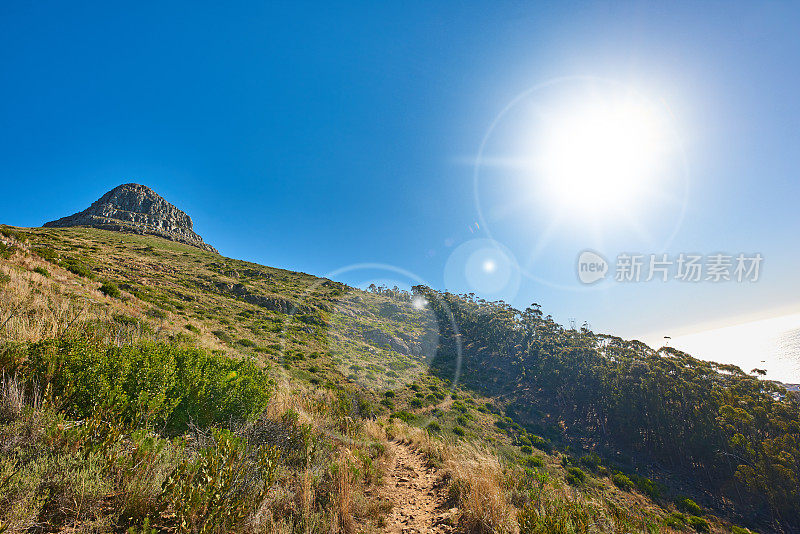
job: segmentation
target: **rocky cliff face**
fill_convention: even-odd
[[[112,189],[84,211],[45,224],[44,227],[61,227],[84,226],[110,230],[152,235],[194,246],[213,252],[218,252],[210,245],[206,244],[200,236],[194,232],[192,220],[187,214],[168,202],[148,187],[137,184],[125,184]]]

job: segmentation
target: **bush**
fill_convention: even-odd
[[[436,433],[440,433],[441,431],[441,426],[435,421],[431,421],[426,427],[426,428],[429,432]]]
[[[572,466],[568,466],[567,469],[566,481],[571,485],[579,485],[584,483],[586,479],[586,475],[580,468]]]
[[[262,447],[253,453],[248,451],[243,441],[227,432],[214,432],[214,446],[203,448],[195,461],[184,460],[164,484],[164,494],[175,511],[177,521],[183,532],[214,532],[203,527],[212,525],[220,531],[234,531],[261,504],[275,480],[279,453],[273,447]]]
[[[665,518],[665,525],[670,527],[674,529],[680,529],[685,526],[687,522],[686,517],[681,513],[677,512],[673,512]]]
[[[0,241],[0,258],[7,259],[11,257],[16,249],[15,247],[7,245]]]
[[[710,527],[708,522],[703,518],[693,515],[688,518],[688,524],[698,532],[703,532],[705,533],[710,532]]]
[[[648,478],[636,475],[632,475],[631,478],[638,490],[652,499],[656,499],[660,497],[661,493],[661,488],[655,482]]]
[[[85,278],[92,279],[94,278],[94,276],[90,269],[79,260],[72,258],[67,258],[62,264],[63,267],[74,274]]]
[[[272,385],[265,372],[250,362],[207,353],[199,349],[180,347],[163,343],[148,343],[119,347],[101,345],[84,338],[45,341],[26,346],[27,373],[42,385],[48,384],[68,415],[74,418],[86,418],[99,406],[107,407],[125,423],[164,427],[171,432],[183,432],[191,422],[202,428],[237,420],[250,419],[260,414],[265,408]],[[10,346],[0,348],[0,361],[5,361]]]
[[[623,474],[618,472],[613,475],[612,481],[616,486],[624,491],[630,491],[633,489],[634,485],[630,478]]]
[[[530,455],[533,451],[532,447],[528,445],[522,445],[524,446],[520,447],[520,451],[524,454]]]
[[[409,424],[415,420],[415,416],[407,411],[399,411],[391,414],[390,418],[395,418],[399,419],[408,424]]]
[[[538,457],[530,456],[524,459],[524,463],[526,467],[535,468],[539,468],[543,467],[544,463],[542,459]]]
[[[384,396],[387,398],[395,398],[395,392],[390,390],[384,393]]]
[[[702,514],[702,509],[696,502],[691,499],[687,497],[679,497],[676,501],[676,505],[679,510],[683,511],[696,516]]]
[[[590,469],[596,470],[601,464],[601,460],[598,454],[594,452],[585,455],[580,458],[580,463]]]
[[[459,426],[454,426],[453,429],[453,433],[457,435],[458,436],[462,437],[466,434],[465,433],[464,429]]]
[[[552,446],[549,441],[537,435],[528,434],[529,439],[530,438],[532,446],[538,449],[548,453],[552,452]]]
[[[39,257],[51,263],[58,263],[58,256],[56,252],[52,248],[46,247],[37,247],[31,250],[39,256]]]
[[[51,277],[49,271],[45,268],[41,266],[37,266],[33,271],[47,278]]]
[[[115,283],[111,282],[104,282],[98,290],[107,296],[113,298],[120,298],[121,294],[119,287]]]

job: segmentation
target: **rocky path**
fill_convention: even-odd
[[[386,493],[393,506],[386,523],[385,534],[414,534],[433,533],[438,534],[455,532],[452,526],[457,509],[446,509],[447,487],[439,471],[428,466],[426,458],[419,452],[404,443],[396,441],[390,443],[393,459],[386,478]]]

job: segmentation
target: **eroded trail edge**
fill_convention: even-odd
[[[385,534],[450,533],[455,532],[453,525],[457,515],[457,508],[447,509],[447,485],[441,472],[429,466],[425,456],[407,444],[399,441],[391,441],[390,446],[392,458],[386,481],[386,495],[392,503],[392,509],[387,518]]]

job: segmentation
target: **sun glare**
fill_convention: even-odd
[[[613,101],[599,100],[593,102],[568,106],[563,110],[550,116],[543,131],[538,158],[544,186],[548,195],[558,207],[572,213],[580,211],[592,214],[618,212],[631,208],[644,198],[656,179],[659,160],[665,141],[661,123],[653,109],[646,104],[628,99]]]

